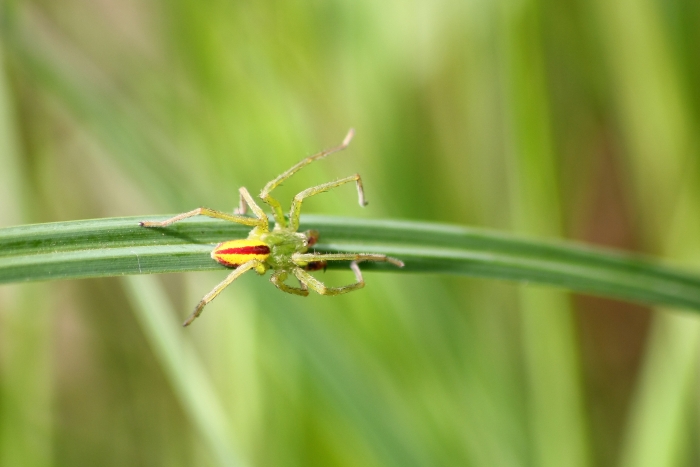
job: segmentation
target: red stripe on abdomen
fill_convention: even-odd
[[[270,253],[270,248],[266,245],[256,245],[252,246],[247,246],[232,248],[221,250],[216,251],[216,255],[234,254],[239,255],[265,255]]]

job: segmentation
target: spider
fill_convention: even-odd
[[[273,272],[269,280],[283,292],[307,297],[310,289],[322,295],[339,295],[362,288],[365,284],[358,264],[363,261],[388,262],[398,267],[404,267],[403,261],[380,254],[346,253],[323,254],[307,252],[319,239],[319,232],[315,230],[298,232],[302,202],[307,198],[351,182],[355,182],[361,207],[366,206],[362,182],[359,174],[305,189],[293,198],[287,222],[280,203],[269,193],[301,169],[311,163],[346,148],[355,134],[351,128],[340,145],[304,159],[265,185],[258,198],[270,206],[275,222],[274,228],[270,230],[267,216],[244,186],[239,189],[240,197],[239,207],[231,214],[201,207],[160,222],[143,221],[138,225],[150,228],[161,228],[190,217],[201,215],[233,222],[253,227],[246,239],[237,239],[225,241],[215,246],[211,253],[212,259],[234,270],[210,292],[203,297],[182,326],[189,326],[202,312],[204,307],[216,297],[229,285],[247,271],[253,270],[261,276],[270,268]],[[325,269],[328,261],[349,261],[356,281],[348,285],[337,287],[329,287],[308,272]],[[300,287],[289,286],[285,281],[291,275],[297,278]],[[245,216],[248,207],[256,217]]]

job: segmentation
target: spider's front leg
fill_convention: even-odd
[[[404,264],[401,260],[381,254],[369,254],[347,253],[331,253],[327,254],[311,253],[294,253],[292,256],[292,261],[296,264],[303,267],[312,262],[329,261],[349,261],[360,262],[364,261],[381,262],[387,262],[398,267],[404,267]]]
[[[367,205],[364,194],[364,191],[361,178],[359,174],[355,174],[355,175],[309,188],[297,194],[293,199],[290,211],[289,218],[291,229],[295,231],[299,228],[299,219],[301,211],[301,207],[304,199],[327,191],[334,188],[338,187],[350,182],[355,182],[358,194],[359,205],[363,207]]]
[[[404,263],[397,259],[380,254],[364,254],[348,253],[326,254],[304,253],[296,253],[292,255],[292,261],[299,266],[294,270],[294,274],[302,284],[304,284],[321,295],[337,295],[349,292],[364,287],[364,281],[358,263],[362,261],[388,262],[399,267],[403,267]],[[345,286],[337,287],[328,287],[303,269],[310,264],[331,261],[346,261],[351,260],[350,267],[355,274],[356,282]]]
[[[307,165],[315,161],[323,158],[329,155],[347,148],[354,135],[354,130],[351,128],[340,145],[311,156],[304,159],[277,177],[266,184],[259,195],[260,199],[270,206],[273,212],[277,226],[282,228],[286,227],[286,223],[281,205],[278,200],[269,195],[274,189],[301,169]]]
[[[362,288],[365,284],[359,267],[356,261],[351,261],[350,266],[355,275],[356,282],[345,286],[337,287],[329,287],[304,270],[300,267],[294,269],[294,274],[301,283],[321,295],[338,295],[353,291]]]

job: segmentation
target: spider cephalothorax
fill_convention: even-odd
[[[287,222],[279,202],[270,196],[271,191],[299,170],[314,161],[346,148],[355,133],[350,130],[341,145],[306,158],[267,184],[258,197],[271,207],[275,223],[274,229],[270,230],[267,216],[255,202],[246,188],[240,187],[240,205],[232,215],[206,208],[199,208],[160,222],[143,221],[140,225],[146,227],[165,227],[180,220],[197,215],[201,215],[226,220],[253,227],[247,239],[236,239],[223,242],[215,246],[210,256],[222,265],[234,269],[229,276],[202,299],[184,324],[188,325],[200,315],[205,305],[215,298],[223,289],[245,272],[251,269],[262,275],[270,268],[273,272],[270,280],[279,289],[288,293],[307,296],[309,288],[323,295],[336,295],[346,293],[363,287],[364,283],[358,263],[364,261],[388,262],[403,268],[403,261],[378,254],[344,253],[329,254],[309,253],[309,249],[318,241],[319,232],[313,230],[298,232],[301,206],[304,199],[350,182],[355,182],[361,207],[366,205],[361,178],[358,174],[306,189],[294,197]],[[339,287],[329,287],[308,273],[325,268],[328,261],[348,261],[356,279],[354,283]],[[299,287],[289,286],[285,281],[292,274],[299,282]],[[244,216],[249,207],[255,217]]]

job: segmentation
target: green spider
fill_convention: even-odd
[[[351,182],[356,182],[360,206],[366,206],[361,178],[358,174],[309,188],[297,194],[293,199],[287,223],[280,202],[271,196],[270,192],[306,165],[346,148],[355,134],[352,128],[340,145],[304,159],[265,185],[258,198],[271,207],[275,225],[270,232],[267,215],[255,202],[245,186],[240,188],[240,204],[232,215],[206,208],[199,208],[173,217],[161,222],[142,221],[138,225],[150,228],[162,228],[184,219],[198,215],[221,219],[253,227],[246,239],[229,240],[216,245],[210,255],[214,260],[227,267],[234,269],[229,275],[201,300],[182,326],[188,326],[200,315],[204,307],[241,275],[251,269],[262,275],[269,269],[273,270],[270,280],[280,291],[307,297],[309,288],[322,295],[339,295],[362,288],[364,282],[358,263],[364,261],[388,262],[399,267],[404,267],[403,261],[380,254],[346,253],[329,254],[311,253],[307,251],[319,240],[319,231],[298,232],[301,206],[304,199]],[[340,287],[329,287],[308,273],[325,268],[328,261],[351,261],[350,268],[354,273],[356,282]],[[284,283],[289,275],[294,275],[301,285],[295,288]],[[256,217],[244,216],[249,207]]]

